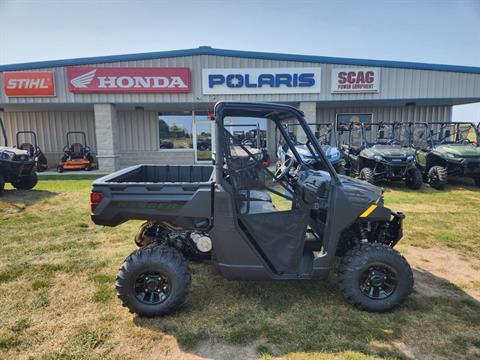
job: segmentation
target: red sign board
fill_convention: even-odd
[[[191,91],[190,69],[185,67],[173,68],[117,68],[83,67],[69,67],[67,70],[68,87],[70,92],[77,93],[187,93]]]
[[[52,72],[3,72],[3,82],[5,93],[8,97],[19,97],[42,96],[55,96],[54,76]]]

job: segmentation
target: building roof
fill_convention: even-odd
[[[284,61],[291,61],[347,65],[362,66],[383,67],[454,72],[480,74],[480,67],[453,65],[435,64],[414,62],[394,61],[348,58],[332,57],[276,53],[218,49],[207,46],[199,46],[201,47],[190,49],[117,55],[79,58],[12,64],[4,65],[0,65],[0,72],[25,70],[56,67],[84,65],[90,65],[100,63],[106,63],[126,61],[132,61],[153,59],[202,55],[224,56],[226,57],[249,58]]]

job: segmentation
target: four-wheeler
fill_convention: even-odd
[[[61,173],[61,172],[71,170],[85,170],[89,171],[97,168],[97,164],[92,154],[90,149],[87,145],[85,132],[81,131],[69,131],[66,135],[66,139],[67,145],[63,148],[64,153],[57,167],[57,171]],[[76,135],[80,135],[82,139],[82,142],[77,142],[71,143],[71,139]]]
[[[385,312],[401,304],[412,291],[413,283],[412,271],[406,260],[393,248],[402,236],[403,214],[392,211],[384,206],[382,189],[363,181],[337,175],[300,111],[293,107],[279,104],[218,102],[214,110],[216,129],[216,165],[136,165],[95,180],[90,197],[92,221],[98,225],[115,226],[132,219],[154,222],[155,226],[144,225],[138,249],[126,258],[117,275],[116,284],[117,293],[124,306],[140,316],[158,316],[172,312],[185,302],[191,283],[191,273],[184,257],[203,254],[225,278],[243,280],[324,280],[336,264],[336,256],[340,257],[339,274],[340,289],[351,304],[368,311]],[[277,130],[294,157],[286,160],[274,173],[264,166],[262,161],[244,145],[237,142],[224,121],[233,117],[261,118]],[[286,123],[298,123],[305,134],[305,146],[316,161],[322,164],[323,170],[316,170],[306,165],[286,130]],[[249,156],[236,156],[238,146]]]
[[[342,154],[346,162],[347,174],[359,175],[361,179],[373,184],[382,181],[405,181],[405,185],[411,189],[419,189],[422,185],[422,175],[415,163],[415,154],[413,150],[408,147],[407,137],[405,135],[408,124],[398,123],[385,123],[384,122],[363,124],[359,123],[352,123],[346,132],[348,137],[346,144],[341,145]]]
[[[35,171],[35,160],[31,159],[27,151],[13,147],[9,147],[5,129],[1,117],[0,119],[0,128],[4,141],[4,146],[0,146],[0,194],[3,192],[5,183],[11,183],[16,189],[25,190],[32,189],[37,183],[37,175]]]
[[[447,184],[449,176],[463,176],[472,178],[477,186],[480,186],[480,149],[478,141],[479,136],[478,131],[474,124],[466,122],[432,122],[428,124],[424,123],[419,123],[411,124],[412,129],[411,131],[413,139],[412,144],[416,152],[417,163],[423,172],[424,180],[429,183],[431,187],[440,190]]]
[[[333,146],[332,144],[337,144],[336,136],[336,132],[332,131],[334,126],[330,123],[308,123],[309,126],[315,128],[315,137],[325,153],[329,161],[334,167],[338,174],[345,175],[345,163],[337,146]],[[310,152],[302,142],[298,138],[296,133],[297,131],[298,124],[287,124],[287,131],[290,137],[296,146],[296,149],[304,162],[315,169],[320,170],[322,169],[317,167],[321,164],[315,162],[314,158],[310,156]],[[277,164],[277,168],[289,158],[293,158],[292,152],[288,150],[288,146],[284,143],[279,145],[277,152],[277,156],[278,160]]]
[[[43,153],[39,146],[38,146],[36,133],[33,131],[18,131],[16,134],[16,147],[20,149],[28,151],[30,158],[34,160],[36,164],[36,172],[42,172],[48,169],[48,162],[46,157]],[[26,142],[20,143],[20,135],[26,136],[24,135],[30,135],[33,142]]]

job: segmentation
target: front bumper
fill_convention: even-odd
[[[379,181],[384,180],[402,180],[405,178],[406,174],[409,170],[415,166],[414,162],[400,162],[395,164],[384,162],[380,162],[375,165],[374,172],[375,180]]]

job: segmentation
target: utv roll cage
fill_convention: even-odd
[[[478,128],[473,123],[469,122],[428,122],[429,128],[429,133],[430,145],[433,146],[441,144],[449,144],[463,142],[470,142],[478,144],[479,135]],[[468,139],[468,136],[472,129],[476,139],[472,140]],[[463,126],[467,129],[462,129]]]

